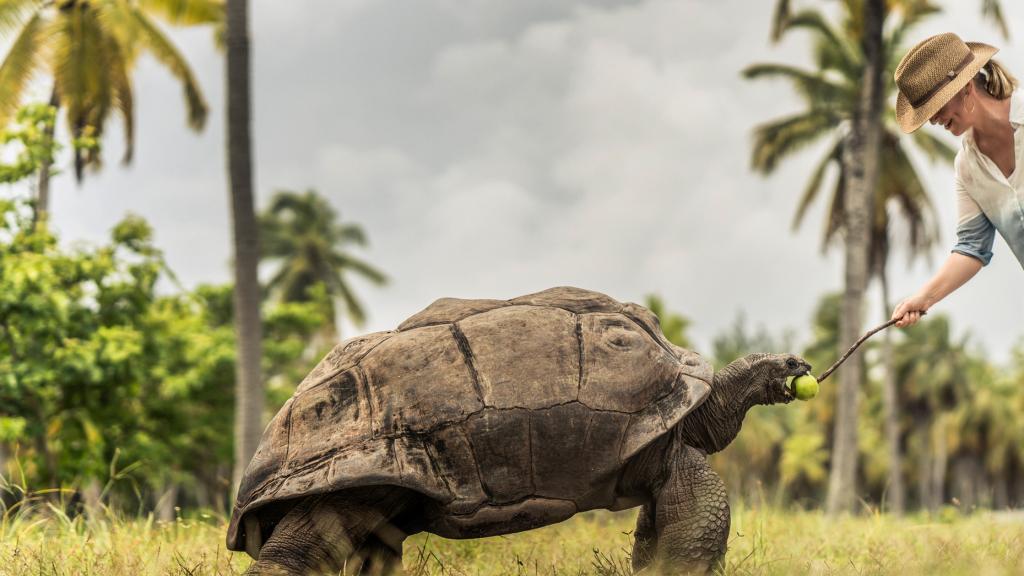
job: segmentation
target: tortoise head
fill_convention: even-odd
[[[750,375],[749,384],[757,389],[755,394],[763,391],[763,400],[757,403],[768,405],[779,403],[788,403],[796,399],[788,385],[789,379],[811,373],[811,365],[801,357],[793,354],[753,354],[747,357],[750,366],[749,371]]]
[[[707,399],[684,419],[680,432],[685,443],[711,453],[722,450],[732,442],[739,432],[746,413],[753,406],[792,402],[795,397],[786,384],[789,378],[808,374],[811,368],[810,364],[800,357],[792,354],[774,354],[756,353],[737,359],[714,374],[712,389]]]

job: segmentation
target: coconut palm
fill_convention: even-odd
[[[861,83],[858,100],[851,109],[854,113],[841,159],[847,173],[843,188],[846,192],[841,203],[845,212],[845,247],[846,270],[842,341],[844,346],[852,342],[860,330],[860,305],[869,274],[876,273],[869,264],[872,256],[870,227],[874,189],[879,179],[879,166],[883,127],[883,114],[885,86],[889,86],[891,76],[883,73],[893,53],[885,49],[885,22],[890,14],[900,14],[905,23],[937,9],[926,0],[842,0],[842,6],[853,26],[854,45],[863,56]],[[861,375],[856,366],[840,375],[841,392],[838,409],[841,417],[837,421],[837,440],[834,451],[835,460],[830,479],[828,510],[833,514],[852,507],[855,481],[857,392]],[[773,40],[778,40],[793,24],[794,16],[790,0],[777,0],[772,29]],[[982,14],[994,22],[1006,38],[1008,31],[999,0],[981,0]],[[902,31],[888,42],[891,47],[900,47]],[[893,383],[888,377],[884,395],[891,400]],[[891,403],[887,401],[890,426],[894,420]],[[898,450],[890,436],[890,450]],[[903,32],[909,27],[900,25]]]
[[[99,140],[112,113],[121,114],[126,144],[123,160],[130,163],[134,149],[134,97],[130,75],[141,54],[148,53],[169,70],[183,86],[188,124],[194,131],[203,128],[207,114],[207,106],[188,63],[154,21],[154,16],[174,25],[219,24],[223,18],[223,0],[0,0],[0,36],[15,36],[0,69],[0,126],[6,125],[22,101],[30,81],[42,73],[52,79],[50,104],[63,111],[73,143],[76,175],[80,181],[85,166],[99,167],[101,160]],[[44,213],[48,208],[49,164],[41,168],[37,197],[37,210]]]
[[[349,253],[347,249],[349,245],[366,246],[366,237],[360,225],[349,223],[339,223],[337,213],[324,198],[311,189],[302,194],[290,191],[277,191],[268,209],[261,215],[262,258],[280,261],[280,266],[267,285],[269,292],[287,302],[313,300],[313,287],[322,283],[329,297],[329,327],[336,337],[337,331],[335,301],[340,300],[347,315],[355,325],[362,326],[366,316],[363,306],[356,297],[346,277],[346,273],[354,273],[378,285],[386,283],[386,276],[373,266]]]
[[[779,37],[792,30],[808,30],[815,38],[815,70],[808,71],[781,64],[755,64],[743,71],[746,78],[783,78],[792,81],[809,107],[803,112],[762,125],[755,130],[752,164],[756,171],[769,175],[784,160],[808,145],[823,139],[831,140],[824,155],[813,171],[798,203],[793,222],[794,230],[801,225],[808,209],[822,194],[829,169],[835,167],[836,176],[831,192],[822,239],[822,251],[840,241],[850,242],[849,195],[852,171],[850,160],[865,73],[866,57],[859,41],[863,20],[859,2],[846,2],[842,20],[838,26],[831,25],[818,10],[808,10],[788,15],[784,21],[776,20],[773,35]],[[910,141],[931,160],[951,160],[956,153],[950,146],[926,132],[918,132],[910,139],[903,137],[895,123],[891,106],[893,85],[886,82],[883,102],[890,103],[884,117],[888,119],[880,138],[882,153],[879,158],[877,183],[871,200],[872,214],[867,223],[867,274],[882,281],[886,314],[889,310],[886,266],[892,242],[892,227],[898,219],[906,228],[910,257],[928,252],[937,238],[934,209],[918,174],[908,155],[908,145]],[[906,31],[937,9],[926,2],[909,2],[894,6],[900,16],[898,24],[890,29],[883,39],[882,49],[890,74],[894,70],[901,40]],[[890,377],[884,390],[893,470],[890,493],[893,509],[902,512],[902,483],[898,476],[899,463],[893,383]],[[851,416],[848,409],[844,417],[847,421]],[[837,438],[848,436],[837,431]]]

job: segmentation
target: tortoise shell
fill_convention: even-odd
[[[242,480],[228,531],[228,548],[239,551],[245,545],[243,517],[278,501],[361,486],[394,485],[417,491],[432,500],[441,514],[429,531],[450,537],[466,537],[510,531],[508,521],[540,515],[558,521],[582,510],[611,507],[617,474],[630,457],[666,432],[703,401],[710,389],[713,369],[701,356],[667,342],[654,315],[641,305],[620,302],[600,293],[569,287],[560,287],[508,300],[442,298],[403,322],[396,330],[363,335],[338,344],[303,381],[267,427]]]

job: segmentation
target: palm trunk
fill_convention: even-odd
[[[883,385],[883,404],[886,436],[890,461],[888,495],[888,510],[896,516],[902,516],[905,511],[905,490],[902,472],[903,461],[900,446],[899,411],[896,389],[896,379],[893,353],[892,332],[887,330],[884,335],[883,348],[883,361],[885,371]],[[884,313],[887,317],[892,309],[886,268],[883,263],[880,276],[883,294]]]
[[[247,465],[254,453],[260,437],[264,395],[260,370],[261,348],[260,293],[257,272],[259,254],[258,231],[253,199],[250,124],[250,74],[248,24],[248,0],[227,0],[226,6],[228,161],[235,253],[234,319],[237,342],[235,436],[233,485],[236,489]]]
[[[93,520],[97,520],[103,517],[102,490],[99,481],[95,478],[90,478],[86,484],[80,491],[85,514],[88,519]]]
[[[939,414],[934,424],[933,432],[933,447],[934,453],[930,481],[931,502],[928,507],[932,512],[937,511],[945,499],[945,488],[948,464],[947,433],[946,427],[948,418],[946,414]]]
[[[168,482],[165,486],[156,503],[155,510],[157,520],[163,522],[172,523],[176,521],[176,509],[178,496],[180,485],[176,482]]]
[[[868,262],[871,204],[878,171],[877,165],[882,103],[881,76],[884,66],[882,50],[882,26],[885,16],[884,0],[867,0],[864,5],[864,35],[862,40],[865,59],[864,79],[860,103],[852,121],[843,156],[843,167],[847,176],[847,187],[844,194],[845,222],[845,286],[842,315],[840,321],[840,350],[844,351],[856,341],[862,329],[862,306],[868,278]],[[835,432],[826,509],[830,516],[853,511],[856,497],[857,449],[857,422],[860,384],[863,378],[863,368],[861,358],[857,355],[853,362],[847,363],[841,372],[837,398]]]
[[[950,496],[957,499],[962,511],[969,511],[975,504],[975,486],[970,463],[970,456],[967,454],[958,454],[953,457],[951,466],[952,472],[952,478]]]
[[[932,458],[931,426],[929,422],[923,419],[919,419],[916,427],[915,436],[920,443],[918,453],[919,457],[918,466],[918,504],[920,509],[930,509],[932,500],[931,489],[931,480]]]
[[[52,167],[52,163],[51,159],[46,159],[40,167],[38,178],[36,204],[34,216],[34,222],[38,222],[44,219],[49,212],[50,194],[50,179]],[[49,104],[59,111],[60,101],[56,88],[52,91]],[[56,121],[56,115],[53,124],[47,126],[46,133],[47,141],[52,143],[54,136]]]
[[[999,510],[1004,509],[1009,507],[1009,493],[1008,472],[1004,468],[993,480],[993,509]]]
[[[1008,469],[1006,473],[1006,478],[1008,498],[1008,502],[1007,506],[1011,508],[1024,508],[1024,466],[1021,461],[1015,454],[1011,454],[1008,464]]]

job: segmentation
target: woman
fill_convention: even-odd
[[[924,312],[972,278],[991,260],[994,235],[998,230],[1024,268],[1024,170],[1016,170],[1024,160],[1024,132],[1019,128],[1024,122],[1024,102],[1014,89],[1018,83],[1005,69],[991,59],[998,49],[981,43],[964,43],[956,34],[946,33],[925,39],[908,52],[897,67],[895,78],[899,90],[896,113],[898,123],[905,133],[913,132],[928,121],[962,137],[962,147],[954,162],[958,210],[957,241],[949,257],[934,276],[917,293],[899,303],[892,315],[900,328],[915,324]]]

